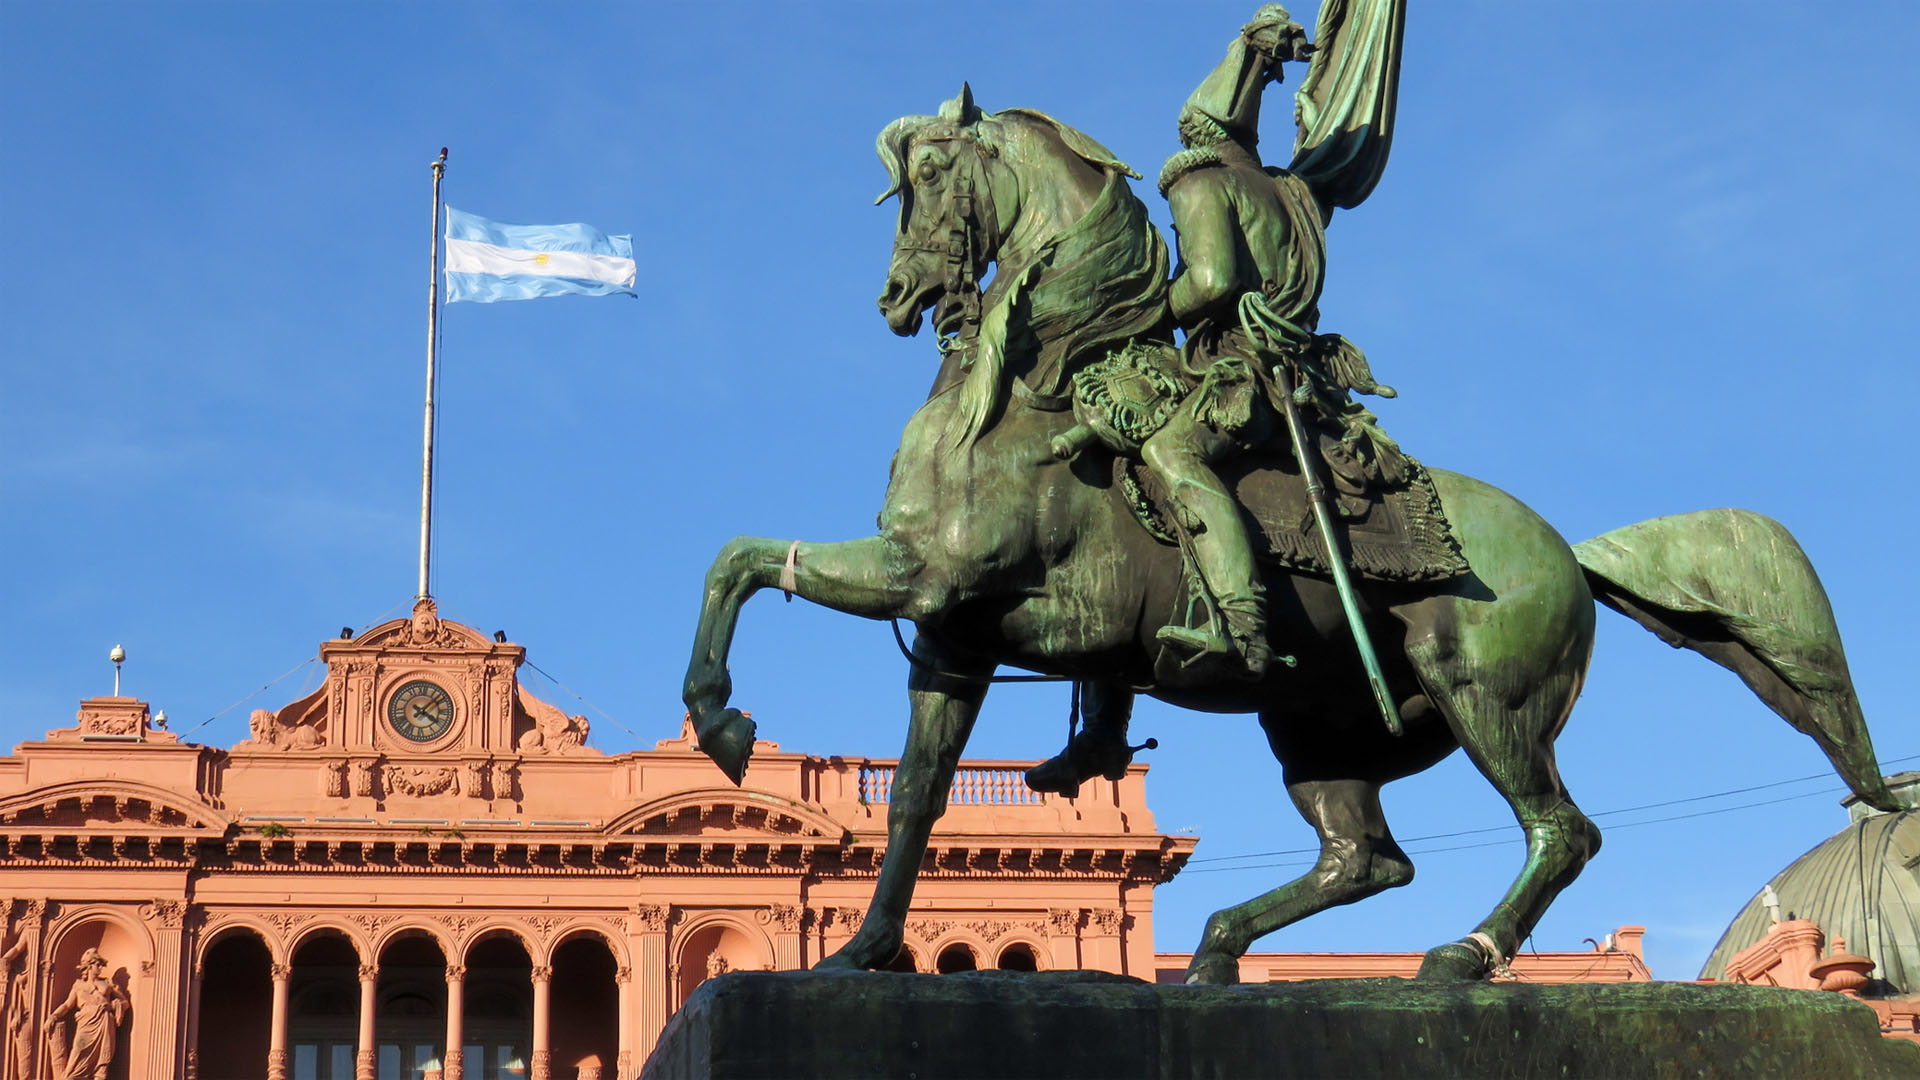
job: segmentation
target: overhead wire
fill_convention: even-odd
[[[317,662],[319,658],[316,653],[224,708],[179,733],[182,739],[210,723],[222,717],[298,672]],[[411,602],[411,598],[395,605],[369,622],[363,624],[355,636],[373,626],[384,621],[401,608]]]
[[[1237,860],[1320,854],[1320,847],[1311,847],[1232,855],[1190,860],[1183,873],[1192,874],[1238,870],[1282,868],[1313,865],[1316,860],[1256,863],[1227,866],[1193,867],[1197,863],[1231,862]],[[1827,787],[1814,791],[1693,812],[1609,825],[1614,830],[1686,820],[1846,792],[1845,787]],[[1708,794],[1595,812],[1587,816],[1598,818],[1705,801],[1832,777],[1833,773],[1822,773]],[[1513,833],[1516,827],[1510,824],[1413,837],[1399,841],[1405,845],[1498,832]],[[1425,855],[1507,845],[1521,839],[1520,835],[1509,835],[1498,840],[1408,851],[1408,855]],[[1892,765],[1920,759],[1920,753],[1882,760],[1881,765]]]

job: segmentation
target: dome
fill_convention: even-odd
[[[1876,962],[1874,977],[1887,982],[1886,993],[1897,996],[1920,995],[1920,809],[1885,814],[1848,800],[1853,822],[1793,862],[1768,883],[1778,902],[1778,916],[1766,908],[1766,889],[1746,904],[1730,924],[1701,971],[1701,978],[1728,979],[1727,966],[1734,956],[1758,942],[1777,918],[1813,920],[1824,931],[1829,948],[1837,937],[1845,939],[1846,951],[1868,956]],[[1920,772],[1907,772],[1888,780],[1909,806],[1920,787]]]

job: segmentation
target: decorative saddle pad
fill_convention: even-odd
[[[1431,582],[1452,579],[1470,569],[1443,513],[1441,502],[1427,471],[1409,458],[1410,480],[1406,485],[1384,490],[1370,486],[1363,496],[1334,496],[1337,526],[1351,548],[1350,570],[1359,577],[1385,582]],[[1219,476],[1242,506],[1256,558],[1307,573],[1330,575],[1326,553],[1298,468],[1291,457],[1254,451],[1223,463]],[[1177,543],[1164,490],[1150,470],[1130,458],[1115,457],[1115,489],[1147,530],[1164,543]]]

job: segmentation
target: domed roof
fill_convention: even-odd
[[[1875,977],[1886,981],[1894,995],[1920,995],[1920,809],[1886,814],[1854,805],[1854,822],[1794,861],[1768,883],[1778,898],[1779,917],[1813,920],[1825,933],[1830,947],[1835,938],[1845,938],[1847,951],[1875,959]],[[1764,937],[1776,915],[1766,909],[1763,889],[1732,921],[1700,973],[1702,978],[1726,979],[1729,960]],[[1911,805],[1920,772],[1909,772],[1890,779],[1890,783]]]

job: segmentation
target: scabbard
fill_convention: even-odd
[[[1293,449],[1303,477],[1320,535],[1328,554],[1328,566],[1339,596],[1376,704],[1389,731],[1397,737],[1403,730],[1360,611],[1356,594],[1337,534],[1327,489],[1320,480],[1317,460],[1309,451],[1307,430],[1299,405],[1294,398],[1292,374],[1283,363],[1270,369],[1278,391],[1278,403],[1286,419]]]

